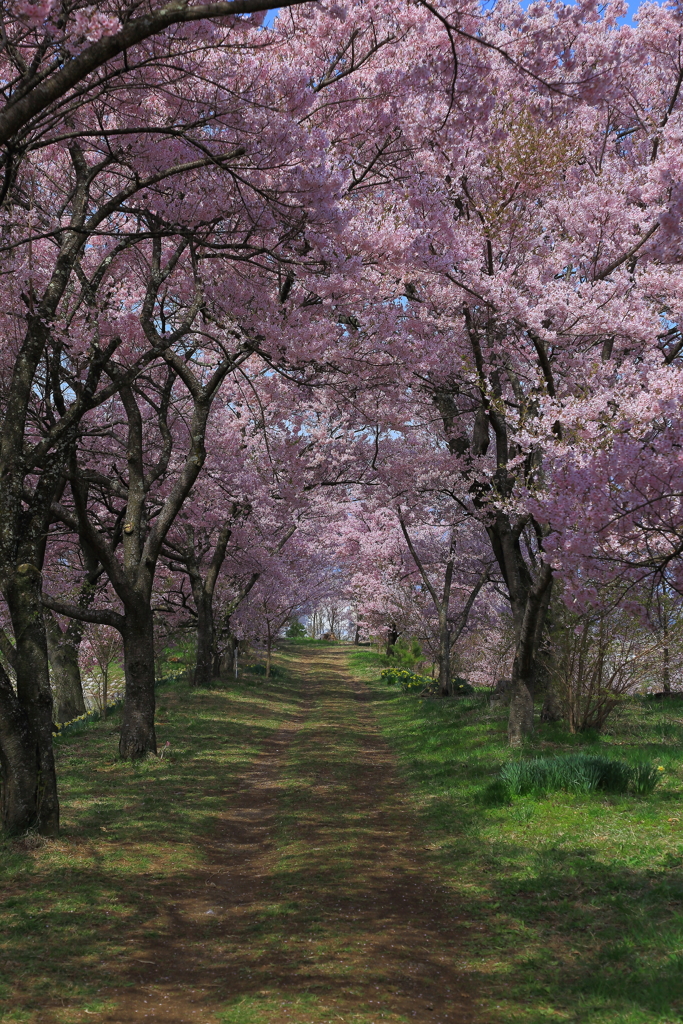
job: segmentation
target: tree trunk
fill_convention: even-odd
[[[0,665],[0,766],[2,773],[2,783],[0,801],[2,828],[7,835],[24,832],[31,827],[36,817],[36,793],[35,748],[28,720],[20,706],[10,680],[4,668]]]
[[[270,679],[271,663],[271,653],[272,641],[271,636],[269,630],[267,638],[267,646],[266,669],[266,679]]]
[[[511,746],[520,746],[526,737],[533,731],[533,715],[534,709],[533,700],[527,682],[519,678],[515,684],[513,672],[513,685],[510,706],[508,725],[508,740]]]
[[[542,637],[549,605],[552,582],[552,569],[546,562],[535,566],[535,578],[526,562],[521,547],[519,529],[515,529],[505,513],[498,511],[493,522],[486,527],[494,554],[508,590],[516,638],[516,646],[510,691],[510,714],[508,726],[508,738],[511,745],[520,745],[533,728],[533,698],[532,693],[536,669],[535,660]]]
[[[537,578],[528,591],[526,599],[523,618],[518,632],[512,676],[510,709],[508,727],[508,741],[513,746],[519,746],[533,729],[533,720],[534,708],[532,690],[536,658],[542,632],[542,627],[549,605],[549,589],[552,584],[552,568],[545,563],[540,570]]]
[[[157,754],[154,718],[155,711],[153,622],[152,609],[148,606],[131,611],[127,608],[123,633],[124,650],[125,696],[119,747],[120,756],[124,759],[141,759],[150,753]]]
[[[217,652],[214,655],[214,678],[228,678],[232,674],[234,670],[238,641],[234,635],[230,634],[227,639],[226,646],[222,655]]]
[[[107,713],[108,691],[108,679],[109,667],[108,665],[103,669],[101,670],[102,674],[102,701],[101,716],[103,720],[106,720]]]
[[[214,678],[220,674],[220,659],[219,663],[219,672],[214,672],[216,657],[215,630],[211,595],[204,593],[196,600],[197,612],[197,639],[196,662],[192,683],[194,687],[209,686]]]
[[[78,647],[72,642],[68,631],[64,634],[50,609],[44,609],[44,614],[50,664],[52,671],[52,683],[54,699],[54,711],[55,721],[65,723],[85,713],[86,709],[84,700],[78,656]]]
[[[212,667],[212,678],[217,678],[223,675],[222,667],[223,663],[223,658],[217,649],[213,652]]]
[[[670,654],[670,649],[668,645],[668,631],[665,627],[665,645],[663,649],[663,670],[662,679],[663,691],[667,694],[671,692]]]
[[[397,642],[399,635],[396,625],[392,622],[388,628],[386,650],[386,656],[389,656],[392,648]]]
[[[564,710],[560,699],[551,683],[547,687],[540,717],[543,723],[552,723],[560,721],[564,718]]]
[[[440,620],[439,627],[439,686],[441,697],[447,697],[452,695],[451,664],[450,656],[451,650],[451,640],[449,628],[445,613],[439,615]]]
[[[59,832],[59,809],[52,739],[53,703],[49,679],[49,668],[41,592],[41,572],[32,564],[23,564],[18,567],[5,593],[16,642],[17,696],[12,710],[12,699],[5,689],[2,710],[10,712],[9,717],[4,719],[0,741],[2,748],[3,793],[2,800],[3,826],[13,832],[34,828],[43,835],[54,836]]]

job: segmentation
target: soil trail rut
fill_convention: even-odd
[[[302,682],[299,708],[265,744],[236,791],[226,793],[226,811],[205,850],[206,871],[164,886],[159,893],[165,909],[151,934],[136,936],[136,957],[128,966],[129,985],[106,994],[117,1008],[96,1016],[110,1024],[146,1021],[150,1024],[260,1024],[346,1022],[353,1024],[412,1021],[446,1024],[477,1024],[476,992],[459,961],[467,948],[468,930],[450,896],[430,872],[423,839],[398,777],[395,758],[378,731],[369,689],[349,676],[344,648],[314,649],[298,648],[296,670]]]

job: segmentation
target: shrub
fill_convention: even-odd
[[[404,693],[423,691],[422,690],[431,684],[431,680],[427,677],[404,668],[394,667],[383,669],[379,677],[389,686],[399,685]]]
[[[417,664],[422,659],[422,651],[421,646],[418,640],[414,638],[409,641],[400,637],[396,643],[390,646],[387,651],[387,658],[392,663],[392,667],[414,670]]]
[[[556,624],[552,640],[553,686],[571,733],[584,732],[591,729],[602,730],[608,717],[624,698],[633,693],[651,677],[657,656],[658,638],[622,610],[593,610],[580,614],[571,613],[560,601],[555,616]]]
[[[632,767],[632,787],[634,792],[640,795],[647,795],[652,792],[662,776],[664,770],[662,766],[655,766],[648,762],[641,762]]]
[[[573,792],[588,793],[598,790],[615,793],[626,793],[629,789],[640,796],[652,792],[664,770],[645,761],[633,766],[625,762],[585,753],[572,754],[510,762],[501,769],[498,782],[502,784],[509,798],[526,795],[542,796],[550,792],[562,790]]]
[[[475,692],[474,687],[465,679],[457,676],[452,679],[452,692],[454,696],[472,696]]]

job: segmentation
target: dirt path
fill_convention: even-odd
[[[269,1024],[343,1021],[357,1024],[408,1021],[460,1024],[477,1023],[476,993],[458,963],[469,933],[450,897],[430,873],[423,840],[398,779],[395,759],[378,732],[368,689],[348,676],[344,648],[311,649],[298,648],[296,670],[301,679],[300,710],[281,724],[235,792],[226,794],[226,812],[212,842],[206,846],[206,871],[194,879],[164,886],[157,894],[166,910],[154,924],[154,931],[134,936],[136,953],[128,968],[128,986],[105,994],[113,1010],[96,1016],[110,1024],[146,1021],[150,1024]]]

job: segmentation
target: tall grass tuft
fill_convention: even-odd
[[[632,769],[632,780],[631,784],[634,792],[640,795],[646,795],[652,792],[657,784],[663,773],[663,768],[660,766],[655,766],[648,762],[638,762]]]
[[[613,760],[597,754],[571,753],[566,755],[509,762],[501,768],[497,789],[500,793],[502,788],[509,798],[526,795],[540,796],[560,790],[582,793],[590,793],[598,790],[615,793],[624,793],[629,790],[640,795],[651,793],[661,776],[661,770],[647,761],[632,766],[623,761]]]

